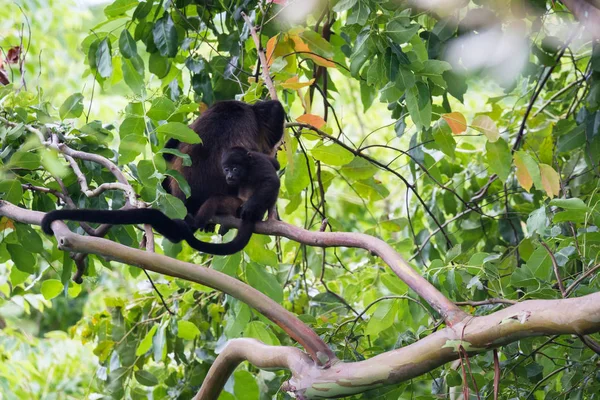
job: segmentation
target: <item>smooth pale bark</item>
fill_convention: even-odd
[[[79,253],[90,253],[166,275],[180,278],[195,282],[211,287],[228,294],[244,302],[278,325],[291,337],[303,346],[313,359],[323,364],[327,364],[337,359],[335,355],[316,333],[289,311],[259,291],[234,278],[215,270],[184,262],[162,255],[131,248],[102,238],[78,235],[70,231],[62,221],[54,221],[52,227],[60,249],[72,251]],[[16,207],[10,203],[0,200],[0,216],[5,216],[18,222],[39,225],[44,213]]]
[[[588,334],[600,331],[600,292],[579,298],[556,300],[532,300],[522,302],[484,317],[472,317],[434,333],[408,346],[381,354],[365,361],[350,363],[339,362],[326,369],[318,367],[309,358],[293,352],[289,347],[278,347],[268,346],[256,341],[248,342],[249,338],[232,340],[217,358],[195,399],[209,400],[216,399],[230,372],[241,362],[245,360],[260,368],[289,369],[293,376],[281,389],[295,394],[297,398],[308,399],[331,398],[360,393],[382,386],[397,384],[423,374],[459,357],[457,351],[460,344],[471,356],[527,337],[560,334]]]

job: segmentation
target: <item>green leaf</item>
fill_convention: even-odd
[[[345,165],[341,170],[342,174],[347,177],[354,180],[362,180],[370,178],[377,172],[377,168],[372,164],[368,161],[363,158],[359,157],[355,157],[351,162]]]
[[[140,356],[144,354],[149,351],[152,345],[152,341],[155,333],[156,333],[158,326],[159,325],[154,325],[138,345],[138,346],[135,353],[136,356]]]
[[[48,279],[44,281],[43,280],[40,291],[46,300],[50,300],[56,297],[63,291],[64,287],[60,280],[52,279]]]
[[[429,127],[431,122],[432,107],[429,89],[423,82],[417,82],[415,86],[406,91],[406,104],[410,115],[418,130]]]
[[[452,69],[451,65],[447,62],[438,60],[433,60],[427,59],[423,64],[423,70],[419,71],[417,74],[430,77],[431,76],[438,76],[443,74],[444,72]]]
[[[62,121],[67,118],[76,118],[80,117],[83,111],[83,95],[80,93],[75,93],[70,96],[64,101],[59,110],[59,114]]]
[[[11,157],[10,161],[8,165],[11,168],[25,169],[32,170],[37,169],[41,164],[40,158],[38,154],[33,152],[27,151],[16,151]]]
[[[191,166],[192,164],[190,156],[176,149],[162,148],[164,149],[159,150],[159,154],[165,153],[174,155],[182,159],[183,166]]]
[[[527,230],[530,235],[534,233],[543,234],[545,230],[549,224],[548,218],[546,214],[546,210],[545,206],[541,206],[540,208],[531,212],[527,220]]]
[[[552,262],[550,257],[547,251],[543,246],[539,246],[530,257],[527,262],[526,266],[537,279],[542,280],[546,280],[550,279],[552,272]]]
[[[197,133],[184,124],[179,122],[169,122],[158,127],[156,132],[165,135],[169,138],[174,138],[186,143],[195,144],[201,143],[201,140]]]
[[[408,43],[412,38],[416,34],[420,28],[420,25],[416,24],[411,24],[406,28],[400,21],[395,20],[389,22],[386,27],[386,31],[395,43],[398,44]]]
[[[586,205],[581,199],[577,198],[571,198],[567,199],[554,199],[550,201],[549,205],[554,206],[560,207],[566,210],[588,211],[588,207]]]
[[[159,198],[159,205],[161,209],[168,217],[176,219],[183,219],[187,214],[187,210],[183,202],[178,198],[169,194],[167,194]]]
[[[252,321],[246,325],[243,336],[245,337],[254,338],[268,345],[277,345],[280,343],[275,336],[273,336],[268,332],[267,327],[263,322],[257,321]]]
[[[125,137],[132,134],[138,136],[142,136],[144,132],[145,127],[145,123],[144,118],[131,116],[124,119],[119,128],[119,134],[121,138]]]
[[[124,58],[129,59],[137,55],[137,47],[136,42],[131,35],[128,29],[123,29],[120,35],[119,42],[119,47],[120,51]]]
[[[312,30],[308,29],[302,32],[301,32],[299,36],[302,37],[312,52],[329,59],[334,57],[333,47],[331,43],[326,40],[318,33]]]
[[[579,125],[570,131],[562,135],[558,138],[557,149],[559,153],[563,153],[568,152],[583,146],[586,141],[585,125]]]
[[[178,327],[177,337],[187,340],[192,340],[201,333],[200,332],[196,325],[189,321],[180,320],[176,322]]]
[[[370,318],[365,331],[365,335],[378,335],[384,330],[392,326],[394,322],[397,311],[397,307],[394,300],[385,300],[380,302],[375,306],[376,310]]]
[[[172,58],[177,55],[178,47],[178,37],[176,28],[170,15],[168,13],[156,22],[152,30],[154,43],[162,56]]]
[[[137,56],[130,59],[122,59],[122,71],[125,82],[135,95],[142,95],[145,90],[143,74],[139,72],[137,65],[141,64],[141,59]],[[142,72],[143,70],[143,63],[142,65]]]
[[[110,42],[108,36],[99,43],[95,54],[96,60],[96,65],[95,65],[99,75],[103,78],[108,78],[112,73],[112,59]]]
[[[250,372],[243,370],[237,370],[234,374],[234,393],[237,400],[259,400],[260,394],[259,387],[257,381],[254,376]]]
[[[146,386],[150,387],[155,386],[158,384],[158,380],[154,375],[147,371],[143,370],[139,370],[134,373],[137,382],[144,386]]]
[[[390,193],[386,187],[378,181],[370,177],[369,179],[357,181],[352,185],[358,194],[369,199],[371,201],[377,201],[382,200],[388,197]]]
[[[149,58],[149,72],[155,75],[161,79],[165,77],[169,73],[171,65],[169,58],[163,57],[160,53],[156,52],[151,54]]]
[[[170,176],[176,180],[182,192],[188,197],[191,195],[191,190],[190,186],[183,175],[178,171],[173,169],[170,169],[165,172],[166,175]]]
[[[416,82],[414,73],[404,66],[400,66],[398,76],[396,82],[396,87],[403,91],[413,88]]]
[[[269,236],[253,235],[252,236],[248,244],[243,251],[247,253],[251,260],[263,265],[269,265],[274,266],[278,264],[277,254],[273,251],[268,248],[268,244],[270,241]]]
[[[358,36],[351,56],[350,57],[350,71],[353,76],[357,76],[360,71],[362,67],[370,57],[372,53],[371,47],[370,32],[369,30],[363,30]]]
[[[283,290],[276,277],[266,271],[265,267],[253,263],[249,263],[246,268],[246,272],[247,282],[253,287],[277,302],[282,304],[283,298]]]
[[[359,0],[356,5],[352,8],[351,13],[347,16],[346,23],[347,25],[351,25],[356,24],[362,26],[366,25],[371,11],[366,0]]]
[[[211,264],[212,269],[226,274],[230,276],[235,277],[237,274],[238,267],[240,266],[242,259],[242,254],[243,253],[239,252],[229,256],[215,256]]]
[[[16,244],[7,244],[6,247],[16,268],[23,272],[31,274],[35,273],[36,260],[32,253],[26,250],[23,246]]]
[[[505,182],[510,172],[512,164],[512,156],[508,145],[504,139],[500,139],[495,142],[486,142],[486,159],[490,168],[490,171],[497,174],[500,179]]]
[[[0,182],[0,197],[6,201],[15,205],[19,204],[22,198],[23,192],[21,184],[18,180],[4,180]]]
[[[175,111],[175,106],[173,102],[169,99],[165,97],[160,97],[153,100],[151,107],[148,111],[146,115],[150,118],[157,121],[162,120],[167,120]]]
[[[442,152],[450,157],[454,158],[455,154],[456,142],[452,134],[451,128],[445,120],[441,119],[436,122],[436,123],[432,130],[432,134],[436,144]]]
[[[287,164],[285,176],[285,186],[288,193],[291,196],[298,194],[307,187],[310,182],[310,178],[308,172],[307,160],[304,153],[296,153],[293,157],[293,162]]]
[[[351,8],[356,4],[358,0],[340,0],[332,7],[333,11],[338,12],[342,12],[347,10]]]
[[[104,12],[106,16],[110,19],[114,17],[118,16],[135,7],[138,5],[139,0],[116,0],[116,1],[104,8]]]
[[[325,145],[321,142],[311,150],[311,155],[316,159],[330,165],[338,166],[342,166],[351,162],[354,158],[354,154],[344,148],[337,143],[333,143],[329,145]]]

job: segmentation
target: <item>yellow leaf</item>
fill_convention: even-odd
[[[548,196],[552,198],[559,195],[560,191],[560,187],[559,176],[557,172],[550,166],[546,164],[539,164],[540,169],[542,184]]]
[[[322,128],[326,123],[326,121],[321,117],[317,115],[311,114],[304,114],[296,119],[298,122],[310,125],[315,127],[318,129]]]
[[[0,218],[0,231],[2,231],[9,228],[14,230],[14,225],[13,221],[5,217],[1,217],[3,218]]]
[[[462,133],[466,131],[467,125],[465,117],[461,113],[457,112],[451,112],[453,113],[441,114],[442,118],[447,122],[451,129],[454,134],[458,134]]]
[[[270,66],[272,63],[274,59],[273,55],[277,44],[279,33],[268,40],[266,48],[266,53],[265,55],[267,60],[267,64]]]
[[[496,124],[489,116],[485,115],[478,115],[473,121],[471,127],[476,130],[484,134],[490,142],[496,142],[500,136],[499,131]]]
[[[516,168],[516,174],[518,181],[523,188],[529,193],[533,184],[533,180],[522,158],[518,152],[514,154],[514,161]]]
[[[308,57],[312,59],[317,65],[329,68],[334,68],[336,64],[329,60],[312,52],[308,45],[296,34],[290,35],[290,39],[294,42],[294,50],[300,55]]]
[[[312,79],[307,82],[298,82],[299,78],[298,76],[293,76],[295,77],[290,78],[281,84],[282,87],[288,89],[295,90],[312,85],[316,79]]]

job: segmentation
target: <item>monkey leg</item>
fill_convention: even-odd
[[[238,210],[244,201],[234,196],[215,196],[208,199],[199,209],[194,218],[194,225],[199,229],[203,229],[214,216],[219,215],[227,215],[236,216]]]

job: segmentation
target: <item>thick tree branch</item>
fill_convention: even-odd
[[[600,9],[593,5],[593,1],[579,0],[562,0],[562,2],[585,27],[591,35],[597,38],[600,38]]]
[[[335,355],[317,334],[290,312],[259,291],[234,278],[215,270],[184,262],[162,255],[132,248],[101,238],[78,235],[70,231],[62,221],[54,221],[52,226],[58,245],[61,250],[95,254],[113,260],[132,265],[155,272],[196,282],[211,287],[228,294],[242,301],[252,307],[278,325],[291,337],[303,346],[316,362],[326,365],[336,359]],[[0,215],[22,223],[40,225],[44,213],[20,208],[5,201],[0,200]]]
[[[464,320],[452,327],[446,327],[408,346],[381,354],[368,360],[351,363],[337,362],[328,369],[317,369],[308,358],[291,354],[289,348],[262,345],[242,339],[232,340],[214,363],[196,399],[208,400],[215,399],[227,378],[236,365],[246,359],[259,368],[285,368],[292,372],[292,378],[283,385],[281,389],[295,394],[296,398],[307,399],[333,398],[352,395],[386,385],[397,384],[421,375],[459,357],[458,349],[460,345],[471,355],[482,353],[526,337],[562,334],[584,335],[600,331],[600,292],[582,297],[562,300],[532,300],[523,302],[482,317],[475,317]]]
[[[442,316],[447,323],[452,324],[469,316],[460,309],[440,292],[435,287],[412,268],[391,246],[381,239],[366,234],[355,232],[321,232],[309,231],[280,221],[270,220],[256,225],[255,232],[261,234],[282,236],[306,245],[321,247],[344,247],[361,248],[369,251],[383,260],[391,268],[393,272]],[[216,221],[230,227],[239,227],[240,220],[233,218],[220,218]]]

